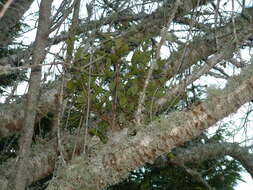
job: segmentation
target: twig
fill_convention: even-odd
[[[89,68],[88,84],[87,94],[88,92],[87,99],[87,107],[86,114],[85,127],[84,142],[84,153],[86,152],[87,138],[88,133],[88,129],[90,114],[90,104],[91,88],[91,71],[92,67],[90,63]],[[91,55],[93,55],[91,52],[90,58],[90,62],[92,62],[93,56]]]
[[[11,4],[12,4],[13,0],[8,0],[4,5],[0,13],[0,20],[2,18],[7,10]]]
[[[143,119],[144,104],[146,96],[146,91],[150,80],[153,72],[154,66],[156,65],[156,61],[160,59],[160,51],[163,44],[166,39],[167,41],[167,35],[166,31],[169,27],[174,18],[178,8],[181,3],[181,0],[177,0],[175,3],[175,4],[172,11],[171,16],[170,16],[166,27],[164,27],[161,31],[161,39],[158,45],[156,53],[156,60],[152,59],[150,65],[151,63],[144,85],[143,90],[140,95],[139,97],[138,106],[137,110],[135,114],[135,121],[137,125],[140,125]]]

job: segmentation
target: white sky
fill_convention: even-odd
[[[253,190],[253,181],[251,177],[248,173],[244,172],[242,173],[243,177],[243,180],[245,180],[245,182],[239,182],[238,187],[237,185],[236,190]],[[28,21],[29,25],[31,28],[35,27],[36,22],[38,17],[34,18],[31,14],[36,10],[38,10],[38,6],[39,4],[37,0],[31,7],[31,9],[25,14],[27,15],[31,15],[26,17],[27,22]],[[224,121],[229,121],[233,120],[234,123],[238,125],[239,125],[241,120],[237,119],[243,117],[243,114],[247,108],[247,106],[243,106],[237,113],[238,114],[233,114],[232,118],[231,116],[230,116],[224,119]],[[220,80],[208,77],[202,77],[201,79],[197,81],[197,83],[214,84],[219,85],[224,88],[225,84],[222,80]],[[22,37],[18,40],[25,42],[24,43],[28,45],[29,44],[35,39],[36,32],[35,30],[31,30],[31,31],[21,36]],[[24,93],[24,90],[27,89],[26,84],[25,84],[18,86],[18,94],[20,94]],[[247,6],[251,6],[253,5],[253,1],[251,0],[246,0],[246,4]],[[249,59],[249,53],[245,52],[242,52],[243,57]],[[242,137],[243,136],[237,135],[235,138],[235,141],[241,141]],[[166,48],[165,47],[161,53],[161,55],[167,56]],[[249,130],[252,138],[253,131],[253,127],[249,126]],[[57,52],[58,47],[60,46],[54,46],[55,52]],[[231,0],[229,5],[229,3],[228,2],[228,6],[232,7]],[[57,4],[62,1],[55,1],[53,2]],[[48,58],[53,59],[52,55]],[[231,139],[231,141],[234,140],[234,139]],[[229,71],[230,73],[233,71]],[[215,129],[211,129],[211,131],[213,130]],[[252,116],[251,119],[253,119]]]

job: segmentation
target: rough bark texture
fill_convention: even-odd
[[[224,142],[222,143],[218,143],[212,144],[214,143],[200,145],[187,149],[182,148],[176,149],[175,154],[175,158],[168,159],[168,157],[164,155],[161,159],[157,159],[156,162],[155,167],[161,167],[166,166],[169,162],[176,163],[190,163],[197,164],[207,160],[218,159],[223,157],[226,155],[228,155],[232,157],[236,160],[240,162],[242,165],[249,173],[252,177],[253,179],[253,156],[251,152],[250,154],[250,149],[246,147],[243,147],[236,143],[228,143]]]
[[[29,87],[27,96],[26,109],[25,111],[23,132],[20,141],[20,146],[19,159],[17,163],[17,173],[15,177],[15,190],[21,190],[25,189],[27,182],[28,175],[26,174],[28,163],[28,159],[30,155],[30,148],[32,140],[34,129],[35,119],[39,96],[41,76],[41,65],[36,68],[32,69],[29,83]],[[50,17],[51,13],[51,8],[52,0],[41,0],[40,10],[38,28],[34,46],[33,53],[32,61],[33,65],[37,65],[41,64],[44,60],[45,56],[45,49],[47,44],[47,40],[49,35]]]
[[[164,3],[164,6],[154,12],[150,15],[140,15],[138,16],[134,15],[129,19],[137,20],[135,19],[142,20],[136,29],[136,26],[131,27],[129,31],[118,36],[123,39],[128,39],[134,36],[138,36],[138,41],[135,40],[134,43],[131,42],[135,47],[145,38],[157,36],[159,34],[160,28],[166,24],[167,19],[169,19],[171,6],[173,7],[173,3],[169,0]],[[79,35],[103,26],[115,22],[126,19],[124,16],[123,18],[119,15],[125,15],[118,13],[120,14],[113,15],[105,18],[101,20],[92,21],[81,25],[77,28],[76,34]],[[178,12],[176,13],[175,17],[180,17],[185,15],[197,7],[214,1],[212,0],[194,0],[190,1],[186,0],[183,0]],[[17,54],[6,57],[0,59],[0,65],[4,65],[17,66],[17,62],[20,65],[24,63],[19,60],[22,60],[23,58],[31,56],[31,52],[30,49],[25,49],[27,50],[21,51]],[[57,44],[67,39],[69,34],[64,33],[54,38],[49,40],[50,44]]]
[[[175,73],[181,73],[195,64],[200,60],[204,59],[213,54],[220,51],[228,49],[227,52],[234,49],[241,44],[252,35],[253,29],[252,24],[253,26],[253,7],[244,10],[244,13],[239,16],[235,19],[235,24],[232,23],[232,21],[224,26],[217,29],[217,34],[216,36],[209,33],[202,37],[195,37],[191,42],[187,42],[188,44],[183,45],[176,51],[171,54],[167,61],[167,67],[164,71],[164,75],[168,76],[168,78],[173,77]],[[169,102],[168,99],[170,96],[171,91],[169,90],[167,95],[158,99],[155,104],[156,110],[160,111],[164,109],[161,107],[166,107]],[[217,50],[216,37],[222,48],[218,49]],[[236,31],[237,39],[236,43],[234,35],[234,31]],[[231,53],[227,53],[226,57],[227,56]]]
[[[169,68],[165,70],[166,74],[168,78],[172,77],[174,73],[177,69],[178,65],[182,65],[178,71],[178,72],[182,72],[193,65],[198,61],[207,57],[213,54],[217,51],[216,46],[215,40],[215,36],[205,35],[207,36],[196,38],[186,46],[189,51],[185,54],[186,59],[181,63],[178,61],[183,53],[184,45],[177,51],[173,52],[167,61],[170,66]],[[0,105],[1,110],[7,110],[7,112],[2,112],[0,116],[0,137],[11,135],[13,131],[18,131],[21,129],[19,123],[20,118],[22,121],[23,115],[18,102],[17,105]],[[238,42],[241,43],[251,35],[253,31],[252,24],[253,26],[253,8],[249,8],[245,10],[248,19],[241,15],[237,17],[236,22],[236,30],[238,38]],[[228,48],[232,50],[236,45],[233,40],[234,39],[233,28],[233,23],[229,23],[226,25],[218,29],[220,35],[219,40],[220,43],[223,44],[223,48]],[[156,110],[162,110],[161,106],[162,107],[166,107],[166,103],[169,102],[166,96],[157,100],[156,104]],[[53,88],[44,94],[50,94],[51,99],[47,98],[48,102],[43,103],[43,101],[41,102],[41,106],[46,105],[44,107],[46,111],[47,105],[52,105],[51,103],[55,100],[52,94]],[[8,118],[13,114],[7,114],[9,109],[13,113],[20,113],[18,119]]]
[[[33,145],[31,157],[26,161],[28,162],[27,167],[26,173],[29,177],[27,180],[27,184],[31,184],[48,176],[53,173],[59,154],[57,143],[57,136],[49,141],[43,142],[43,144],[39,143]],[[68,132],[61,134],[61,142],[66,154],[64,158],[68,162],[72,157],[73,151],[75,148],[75,155],[79,155],[83,150],[83,136],[78,135],[74,134],[70,134]],[[0,174],[1,172],[0,180],[0,184],[8,184],[8,179],[11,180],[11,175],[14,171],[10,169],[16,159],[10,159],[0,167]],[[6,187],[0,190],[8,190],[8,188]],[[89,143],[93,141],[93,140],[88,139]],[[13,181],[9,181],[11,183]]]
[[[16,189],[24,189],[26,184],[30,184],[51,174],[56,174],[56,178],[50,183],[48,189],[79,190],[83,189],[96,190],[118,182],[127,176],[128,172],[147,163],[153,163],[157,157],[192,139],[221,119],[236,111],[241,105],[253,99],[253,66],[248,66],[239,77],[232,78],[225,89],[216,94],[210,95],[206,101],[180,112],[175,112],[165,115],[146,126],[139,126],[136,136],[129,137],[125,132],[116,135],[106,144],[99,143],[94,146],[93,139],[88,141],[87,153],[80,155],[83,149],[83,137],[76,135],[64,134],[61,139],[64,152],[63,156],[68,165],[60,165],[59,168],[55,168],[59,154],[57,147],[57,139],[47,140],[43,145],[39,143],[35,145],[30,156],[30,147],[37,110],[43,115],[55,109],[55,101],[58,91],[52,87],[47,88],[42,94],[38,103],[41,73],[40,67],[33,67],[30,82],[26,105],[23,100],[6,105],[0,105],[0,138],[8,136],[22,129],[21,148],[18,166]],[[163,74],[169,79],[177,74],[182,73],[201,60],[214,54],[219,56],[214,58],[212,65],[191,78],[195,80],[210,69],[215,63],[227,57],[227,55],[221,55],[221,49],[229,48],[233,53],[253,32],[253,7],[244,10],[242,14],[236,17],[234,22],[229,22],[215,31],[205,26],[195,25],[204,28],[206,35],[201,35],[182,45],[169,56],[167,64]],[[167,23],[175,1],[169,0],[150,15],[136,15],[126,16],[122,15],[110,16],[100,20],[91,21],[79,26],[75,31],[77,35],[86,33],[118,20],[135,20],[139,22],[126,32],[119,35],[116,38],[128,43],[129,51],[134,50],[145,39],[158,36],[161,29]],[[31,56],[31,49],[33,49],[33,57],[32,61],[34,65],[42,64],[45,54],[45,48],[50,44],[56,44],[67,39],[68,35],[64,33],[48,41],[48,34],[51,0],[42,0],[38,31],[35,43],[18,55],[13,55],[10,59],[6,58],[0,59],[0,65],[7,65],[16,66],[22,56]],[[196,157],[186,154],[184,162],[191,161],[205,159],[209,157],[218,157],[220,153],[231,156],[240,161],[245,168],[252,176],[253,170],[253,160],[247,149],[236,146],[227,146],[223,145],[212,151],[211,149],[205,150],[198,147],[202,157]],[[197,7],[213,1],[209,0],[183,0],[175,16],[175,21]],[[7,184],[13,183],[10,172],[15,171],[10,169],[16,160],[10,159],[0,168],[0,173],[4,173],[0,178],[1,189],[8,190]],[[179,83],[175,88],[174,95],[182,92],[187,85]],[[167,95],[161,105],[166,107]],[[27,106],[26,112],[21,109]],[[66,60],[71,61],[72,55]],[[180,20],[180,22],[187,22],[187,20]],[[73,53],[73,46],[69,52]],[[73,159],[72,155],[79,155]],[[186,84],[190,85],[192,79]],[[222,48],[217,48],[222,44]],[[2,25],[0,21],[0,30]]]
[[[120,143],[109,142],[100,152],[94,152],[94,156],[85,158],[85,155],[80,156],[73,160],[68,166],[61,169],[58,174],[58,180],[51,184],[47,189],[51,190],[55,189],[68,190],[74,189],[79,190],[83,189],[96,190],[100,189],[110,184],[116,183],[127,176],[128,172],[145,164],[146,163],[153,163],[156,157],[197,136],[205,129],[209,128],[221,119],[236,111],[239,107],[253,98],[253,88],[252,66],[245,69],[240,78],[232,79],[224,90],[220,92],[220,95],[210,96],[208,100],[193,107],[190,110],[186,111],[172,113],[153,122],[139,131],[135,137],[121,139]]]
[[[28,185],[29,184],[49,175],[52,171],[53,172],[58,153],[57,154],[56,138],[51,141],[46,143],[42,146],[38,144],[34,148],[34,150],[40,150],[38,151],[33,151],[34,156],[33,156],[28,160],[29,166],[27,173],[28,176],[31,176],[28,181]],[[220,149],[198,148],[191,151],[199,151],[199,154],[194,153],[190,155],[183,156],[179,156],[185,162],[194,162],[194,160],[202,161],[209,158],[213,158],[227,154],[235,158],[242,163],[242,164],[249,173],[252,174],[252,163],[251,155],[247,153],[247,149],[241,149],[235,145],[233,146],[220,145]],[[143,130],[137,133],[141,136],[141,139],[145,139],[147,135],[154,133],[149,131],[150,126],[154,126],[151,129],[155,131],[157,130],[156,135],[160,130],[163,126],[162,134],[166,129],[171,130],[164,125],[173,126],[179,125],[174,123],[180,122],[183,126],[184,121],[177,120],[177,117],[184,119],[180,117],[185,116],[185,112],[178,112],[170,116],[165,120],[165,118],[158,121],[153,123],[148,127],[143,126]],[[82,138],[74,135],[65,135],[62,137],[63,141],[64,149],[70,154],[64,159],[68,160],[71,156],[72,150],[76,146],[77,153],[80,153],[83,146],[82,142]],[[103,156],[107,154],[111,155],[111,156],[115,154],[117,146],[114,142],[107,144],[105,148],[103,146],[97,147],[96,146],[96,150],[91,150],[97,154],[92,153],[91,154],[92,159],[94,162],[98,162],[97,157],[93,158],[94,155],[98,154],[98,156],[103,148],[104,148],[104,152]],[[0,180],[3,184],[7,182],[10,175],[9,171],[10,172],[9,168],[15,160],[9,160],[1,169],[2,176]],[[229,95],[227,89],[220,93],[220,97],[219,95],[213,97],[208,101],[212,103],[212,99],[219,100],[224,104],[217,107],[223,108],[227,108],[226,103],[222,101],[224,101],[224,94],[228,94],[228,98],[233,96],[233,94]],[[82,164],[83,158],[78,158],[81,160],[76,163],[81,165],[77,166],[84,169],[88,165],[92,163],[90,159],[89,163],[86,159]],[[125,142],[123,139],[119,142],[122,142],[124,149],[130,149],[131,144],[128,142],[133,140],[125,139]],[[192,109],[187,111],[186,113],[191,115],[199,113],[198,106]],[[161,151],[159,147],[151,150],[159,153],[156,156],[163,153],[163,148]],[[194,126],[194,122],[192,120],[198,121],[197,117],[187,121]],[[233,89],[237,89],[237,86],[235,86],[231,89],[231,83],[228,85],[229,91],[233,91]],[[224,113],[228,114],[231,112],[225,109],[221,109]],[[118,148],[120,153],[116,156],[120,156],[121,154],[122,147]],[[159,146],[164,147],[164,152],[167,152],[167,149],[165,145]],[[228,100],[238,105],[235,107],[239,107],[239,104],[232,100]],[[142,164],[144,164],[146,159],[147,158],[143,157],[144,161],[139,161]],[[214,109],[213,112],[215,112],[215,109],[211,103],[210,108]],[[163,136],[162,140],[166,141],[167,137]],[[172,116],[175,121],[169,121]],[[133,158],[137,163],[139,158]],[[147,153],[143,152],[140,156]],[[131,156],[129,153],[123,153]],[[240,94],[239,90],[238,92],[233,92]],[[210,104],[207,101],[206,105]],[[86,155],[81,156],[86,158]],[[111,167],[110,164],[106,167]],[[251,68],[246,68],[245,70],[250,69]],[[186,138],[181,141],[187,140]],[[92,144],[90,141],[88,144]],[[247,80],[245,83],[248,84]],[[238,85],[241,86],[240,82]],[[134,149],[135,144],[133,144]],[[243,89],[241,89],[243,93]],[[77,142],[75,146],[75,142]],[[214,151],[207,151],[212,150]]]
[[[25,97],[22,98],[13,102],[9,104],[0,104],[0,138],[7,137],[14,134],[18,133],[22,130],[23,126],[23,122],[25,113],[24,111],[25,105]],[[37,115],[36,117],[38,120],[49,112],[53,112],[55,108],[55,104],[57,95],[58,94],[59,82],[58,83],[56,82],[41,89],[41,93],[40,97],[38,101],[37,110]]]

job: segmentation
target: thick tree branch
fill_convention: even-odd
[[[213,54],[217,51],[214,36],[210,38],[210,37],[205,36],[194,39],[187,47],[188,51],[187,52],[187,60],[185,60],[179,70],[180,73],[185,69],[190,67],[198,61]],[[19,131],[21,128],[19,124],[23,117],[22,104],[17,103],[17,105],[14,103],[10,105],[0,105],[1,110],[5,110],[0,115],[0,121],[2,121],[0,125],[0,137],[7,136],[11,134],[11,132]],[[236,21],[238,41],[243,42],[245,38],[250,35],[253,31],[253,8],[247,9],[248,20],[244,19],[244,16],[240,16],[234,21]],[[234,44],[230,43],[233,42],[233,27],[231,23],[217,30],[220,34],[220,43],[224,44],[224,47],[228,47],[231,51],[234,47],[235,49]],[[170,73],[166,71],[169,78],[173,76],[176,68],[181,63],[175,64],[183,52],[183,47],[177,51],[173,53],[168,60],[169,69]],[[50,94],[50,96],[46,99],[48,102],[41,101],[40,106],[46,108],[47,105],[55,105],[51,104],[54,100],[54,94],[58,93],[53,89],[49,89],[49,93],[45,91],[45,94]],[[156,107],[160,107],[158,110],[166,105],[169,95],[159,99],[155,102]],[[182,92],[182,88],[176,87],[174,92],[177,93],[179,88]],[[18,117],[13,114],[17,113]],[[44,109],[44,113],[46,113],[46,109]],[[194,79],[198,76],[193,76]],[[51,93],[52,90],[55,93]],[[49,112],[51,107],[49,106]],[[9,115],[9,113],[13,113]],[[7,111],[10,110],[10,112]]]
[[[22,121],[24,115],[22,109],[22,104],[18,103],[13,103],[10,105],[0,105],[2,112],[0,116],[1,123],[0,126],[0,137],[6,136],[10,134],[14,131],[18,131],[22,128],[19,121]],[[190,66],[196,63],[200,59],[208,56],[216,51],[215,45],[214,40],[209,42],[205,37],[203,38],[197,39],[191,43],[187,46],[193,51],[189,51],[187,62],[184,67],[185,68]],[[252,25],[249,25],[247,20],[242,20],[241,24],[237,24],[243,27],[238,27],[238,39],[242,41],[253,31]],[[54,105],[54,96],[58,93],[53,89],[54,87],[47,92],[45,90],[45,96],[47,101],[43,101],[43,98],[40,103],[41,107],[44,107],[45,114],[46,112],[47,105]],[[220,28],[220,33],[223,32],[225,37],[220,39],[220,42],[224,43],[228,43],[227,46],[231,51],[232,49],[231,44],[231,40],[233,36],[230,26]],[[163,107],[168,102],[168,98],[172,94],[176,94],[184,89],[179,85],[173,89],[176,89],[167,95],[157,100],[156,105],[158,107]],[[179,51],[172,54],[169,63],[176,59],[182,52],[180,48]],[[201,72],[210,66],[206,65]],[[199,76],[194,74],[193,78],[197,78]],[[48,112],[53,107],[49,106]],[[225,31],[230,31],[226,35]],[[172,77],[172,73],[168,76],[168,77]],[[243,18],[238,18],[238,21]],[[214,58],[210,58],[210,62],[211,60]],[[253,13],[253,11],[249,13]]]
[[[220,95],[210,96],[208,100],[193,107],[190,110],[186,111],[172,113],[157,120],[151,123],[146,127],[138,131],[137,135],[131,138],[125,138],[116,143],[110,142],[100,151],[96,153],[93,157],[85,157],[85,155],[80,156],[65,168],[59,171],[59,176],[57,184],[53,183],[47,188],[51,190],[59,188],[66,190],[83,188],[84,189],[96,190],[104,187],[112,183],[116,183],[127,176],[128,172],[141,166],[148,162],[151,163],[160,155],[171,150],[175,147],[180,145],[199,135],[204,130],[210,127],[223,118],[236,111],[239,107],[253,98],[253,84],[252,69],[252,65],[247,67],[236,80],[231,80],[225,89],[220,92]]]
[[[203,36],[197,36],[190,42],[188,44],[182,45],[174,52],[170,56],[167,60],[167,66],[166,64],[167,69],[165,69],[165,74],[170,78],[176,74],[180,73],[191,66],[197,63],[197,61],[204,59],[220,50],[221,49],[217,49],[217,46],[214,38],[218,38],[219,42],[221,43],[223,48],[237,48],[234,37],[234,29],[236,32],[238,40],[241,43],[252,35],[253,29],[252,25],[253,23],[253,7],[244,10],[244,12],[239,15],[235,20],[235,25],[231,22],[221,27],[216,29],[218,33],[214,34],[207,34]],[[247,16],[245,19],[245,14]]]
[[[186,148],[176,148],[174,154],[176,156],[170,159],[166,156],[162,156],[162,157],[157,159],[154,165],[154,167],[163,167],[167,165],[171,162],[174,163],[181,163],[186,164],[188,163],[195,164],[203,162],[207,160],[218,159],[223,157],[227,155],[232,157],[236,160],[240,162],[244,168],[248,171],[252,178],[253,178],[253,157],[252,153],[249,152],[249,148],[240,146],[238,143],[231,143],[224,142],[220,143],[201,144],[197,146],[185,149]]]
[[[26,175],[28,160],[30,156],[32,139],[34,131],[34,126],[35,122],[37,102],[39,98],[40,87],[41,77],[42,75],[41,70],[41,66],[39,66],[44,60],[46,53],[45,49],[47,44],[47,41],[49,34],[50,21],[52,0],[42,0],[40,5],[40,9],[38,27],[34,46],[33,50],[32,63],[33,65],[37,65],[37,68],[32,69],[29,83],[29,87],[27,95],[25,114],[23,123],[24,127],[23,128],[23,132],[20,139],[20,143],[19,158],[17,164],[17,172],[15,175],[15,179],[14,184],[9,184],[11,188],[13,188],[17,190],[21,190],[25,189],[27,182],[28,176]]]
[[[161,28],[166,22],[164,18],[165,17],[164,12],[170,12],[166,9],[171,5],[168,0],[167,5],[165,2],[165,6],[156,11],[149,16],[145,16],[141,24],[137,28],[134,26],[130,31],[126,33],[121,36],[122,39],[126,39],[134,33],[137,32],[136,34],[140,36],[144,36],[148,31],[144,29],[149,27],[150,36],[158,35],[159,29],[157,32],[156,28]],[[21,104],[17,104],[13,103],[12,105],[0,105],[0,107],[3,106],[5,108],[0,110],[8,110],[1,115],[0,116],[0,120],[2,121],[0,125],[0,137],[9,135],[11,131],[19,131],[21,128],[20,122],[23,118],[23,114]],[[184,15],[188,13],[198,5],[200,6],[211,1],[202,1],[198,4],[198,0],[195,0],[190,2],[188,1],[179,6],[179,10],[175,15],[175,17],[179,17]],[[24,51],[25,54],[20,53],[20,56],[16,55],[12,55],[10,60],[5,58],[0,59],[0,65],[7,63],[12,66],[16,66],[17,62],[21,64],[20,62],[22,58],[31,56],[29,48],[28,51]],[[77,30],[77,34],[80,34],[80,32],[84,32],[98,25],[92,25],[92,21],[87,29],[85,23],[84,26],[80,26]],[[46,105],[55,105],[50,103],[54,102],[54,98],[51,94],[51,91],[45,94],[50,94],[49,99],[48,97],[49,102],[45,102],[47,104],[43,104],[44,102],[41,102],[41,106],[46,108]],[[58,43],[63,40],[67,38],[67,33],[60,37],[55,38],[58,39],[53,43]],[[13,113],[20,113],[17,118],[12,114],[8,115],[4,113],[10,113],[9,110]],[[154,27],[149,26],[152,20],[155,20]],[[113,21],[109,19],[103,22],[108,23]],[[168,13],[167,17],[170,18],[170,16]],[[101,26],[105,23],[101,22]],[[142,40],[137,38],[140,42]],[[86,30],[80,30],[84,28]],[[51,108],[51,106],[48,107]]]
[[[155,103],[155,110],[159,111],[163,110],[162,107],[166,107],[170,100],[174,98],[173,96],[182,93],[186,86],[198,78],[209,70],[218,62],[225,58],[229,58],[229,55],[231,55],[231,51],[235,51],[238,45],[242,44],[246,40],[252,35],[253,29],[253,7],[249,8],[244,10],[246,11],[243,13],[235,19],[236,27],[235,29],[237,34],[237,43],[235,43],[233,29],[234,31],[234,26],[232,22],[224,26],[217,29],[217,36],[209,34],[203,37],[198,37],[194,38],[192,42],[183,46],[179,47],[179,49],[171,54],[167,61],[167,69],[165,69],[164,74],[169,79],[175,75],[181,73],[185,70],[189,68],[200,60],[204,59],[209,56],[223,49],[223,59],[222,57],[216,60],[215,61],[215,56],[206,60],[210,63],[195,73],[187,79],[181,82],[181,85],[177,85],[176,87],[172,87],[173,90],[169,89],[166,95],[158,99]],[[220,43],[223,44],[222,49],[218,50],[217,51],[215,39],[217,37]],[[249,19],[244,19],[245,12],[247,13],[247,18]],[[186,51],[184,50],[186,45]]]
[[[84,155],[76,161],[73,161],[68,170],[70,170],[70,175],[74,175],[75,179],[79,179],[76,175],[83,173],[83,176],[92,176],[91,181],[84,180],[88,184],[79,184],[79,181],[73,180],[76,185],[85,185],[94,188],[98,185],[104,186],[110,183],[111,177],[116,181],[120,180],[120,177],[125,177],[130,170],[140,166],[146,162],[151,162],[158,156],[187,141],[201,133],[204,129],[209,127],[222,118],[237,110],[244,103],[252,99],[253,83],[253,78],[251,77],[252,65],[248,67],[241,73],[242,78],[231,79],[227,86],[220,94],[220,96],[210,96],[209,100],[193,107],[189,110],[173,113],[164,117],[157,121],[153,122],[148,126],[144,127],[138,132],[136,137],[121,139],[117,142],[110,142],[104,146],[96,147],[96,151],[91,149],[93,153],[89,159]],[[29,175],[34,176],[29,182],[40,179],[45,176],[45,167],[49,173],[53,171],[56,157],[56,148],[42,148],[43,153],[37,155],[42,155],[42,159],[38,156],[30,159],[31,170],[29,170]],[[245,153],[246,149],[234,149],[230,146],[224,146],[228,148],[225,152],[221,154],[222,148],[214,152],[200,153],[203,157],[202,159],[208,158],[212,158],[211,153],[215,156],[227,154],[240,161],[250,174],[252,174],[252,163],[251,155]],[[76,136],[66,135],[63,142],[65,150],[73,150],[74,144],[70,143],[75,141]],[[195,157],[180,155],[184,162],[193,162]],[[80,137],[76,146],[79,153],[82,152],[82,140]],[[101,168],[97,171],[93,171],[92,167],[98,164]],[[105,183],[97,184],[101,179]],[[206,150],[203,147],[200,152]],[[200,157],[195,160],[201,161]],[[65,179],[66,170],[63,175]],[[215,150],[210,148],[207,150]],[[54,144],[49,142],[52,146]],[[180,151],[178,154],[182,154]],[[31,163],[37,163],[35,165]],[[233,150],[234,152],[229,152]]]
[[[22,98],[12,103],[8,104],[0,104],[1,111],[0,112],[0,138],[6,137],[21,131],[23,127],[24,114],[25,102],[25,97]],[[38,101],[37,114],[37,118],[38,120],[44,116],[49,112],[53,112],[55,108],[56,102],[56,98],[58,93],[59,83],[55,82],[46,87],[42,88],[41,96],[39,100]]]
[[[26,175],[30,177],[27,180],[27,184],[29,185],[52,174],[55,168],[56,163],[58,159],[59,153],[57,142],[57,136],[49,141],[43,141],[43,143],[37,143],[33,145],[33,149],[32,156],[27,160],[28,164],[27,165],[28,167],[26,171]],[[62,145],[64,150],[66,150],[64,159],[69,162],[72,157],[74,147],[75,149],[75,155],[79,155],[83,150],[83,136],[75,134],[70,134],[67,132],[61,135]],[[10,178],[13,173],[15,173],[15,168],[10,167],[16,162],[16,158],[12,158],[2,165],[0,169],[1,174],[0,181],[0,185],[5,184],[12,183]],[[92,140],[89,139],[89,143],[92,143]],[[5,188],[1,189],[5,190]],[[82,133],[83,135],[83,130]]]
[[[164,3],[164,5],[149,15],[141,13],[136,15],[129,15],[125,16],[125,14],[121,13],[116,13],[108,17],[94,21],[87,22],[78,26],[76,34],[79,35],[87,32],[93,30],[97,31],[97,29],[102,27],[102,26],[116,22],[127,21],[131,20],[133,21],[140,20],[140,22],[137,26],[135,25],[130,28],[127,32],[118,37],[124,39],[129,39],[130,47],[134,44],[133,48],[139,45],[143,38],[149,38],[158,35],[161,28],[167,23],[167,19],[169,19],[170,15],[170,11],[174,10],[170,7],[174,4],[169,0]],[[186,0],[183,0],[181,5],[179,9],[175,15],[175,18],[184,16],[194,9],[198,6],[201,6],[208,3],[214,0],[194,0],[190,1]],[[22,51],[17,54],[6,57],[0,59],[0,65],[9,65],[13,67],[17,66],[19,64],[24,64],[20,61],[23,59],[31,56],[31,51],[29,49]],[[53,44],[54,45],[66,40],[68,36],[67,32],[49,40],[49,44]],[[30,44],[30,49],[32,46]]]
[[[179,82],[179,84],[173,86],[166,90],[166,95],[165,95],[157,100],[155,103],[155,113],[153,114],[161,113],[170,106],[169,104],[175,99],[176,99],[182,95],[185,91],[187,86],[191,84],[196,80],[206,73],[210,70],[211,70],[213,66],[217,64],[224,59],[231,55],[230,52],[229,54],[230,49],[226,50],[224,50],[225,52],[218,53],[209,58],[206,62],[208,63],[206,64],[201,67],[194,70],[191,75]]]

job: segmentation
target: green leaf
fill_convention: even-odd
[[[173,153],[169,152],[167,155],[168,159],[172,159],[176,157],[175,156]]]
[[[68,90],[74,91],[72,90],[74,90],[76,86],[74,82],[72,81],[74,80],[69,80],[71,81],[68,81],[66,86]]]
[[[144,66],[146,66],[150,59],[151,52],[147,51],[143,52],[139,50],[135,51],[133,55],[131,60],[132,64],[138,64],[143,67]],[[140,67],[139,69],[141,69]]]
[[[128,52],[129,49],[128,44],[129,43],[127,43],[121,39],[119,39],[115,40],[115,42],[116,54],[120,56],[121,55],[127,52]]]
[[[133,83],[129,90],[131,93],[132,94],[134,95],[138,93],[139,90],[137,82],[138,81],[134,82]]]
[[[115,86],[115,82],[113,81],[109,83],[109,88],[110,90],[114,90]]]
[[[127,103],[127,98],[125,97],[121,97],[119,100],[120,105],[124,107],[125,107],[125,106]]]

